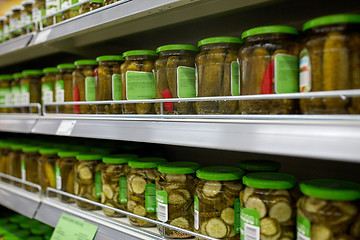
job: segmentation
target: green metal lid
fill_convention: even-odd
[[[96,60],[84,59],[82,60],[78,60],[73,63],[77,66],[80,65],[98,65],[97,61]]]
[[[79,153],[78,151],[59,151],[58,154],[59,157],[75,157],[80,154]]]
[[[57,68],[60,69],[75,69],[75,65],[72,63],[65,63],[57,65]]]
[[[255,188],[264,189],[289,189],[293,188],[296,184],[297,183],[297,179],[292,175],[283,173],[265,172],[260,172],[256,173],[252,173],[248,174],[243,177],[243,183],[247,186]]]
[[[58,68],[56,67],[47,67],[49,68],[44,68],[43,71],[43,73],[57,73],[58,72]]]
[[[167,161],[167,160],[163,158],[151,157],[147,157],[145,158],[139,158],[131,160],[128,163],[129,166],[133,168],[157,168],[159,164],[166,163]]]
[[[183,50],[194,51],[198,52],[199,50],[198,48],[192,45],[186,44],[170,44],[172,45],[167,45],[161,46],[157,48],[156,53],[163,52],[161,51],[178,50]]]
[[[30,219],[30,220],[22,222],[19,224],[21,228],[26,229],[30,229],[33,225],[38,224],[38,221],[37,221]]]
[[[138,158],[138,155],[134,154],[113,154],[115,155],[110,155],[103,157],[103,162],[106,163],[117,164],[121,164],[128,163],[128,161],[134,159]]]
[[[10,148],[12,143],[8,141],[0,141],[0,148]]]
[[[76,156],[77,159],[82,161],[85,160],[85,161],[90,160],[102,160],[102,158],[103,156],[99,154],[80,154]]]
[[[168,163],[162,164],[158,166],[158,171],[162,173],[171,174],[191,174],[196,172],[196,170],[200,168],[200,165],[198,163],[192,162],[170,162]]]
[[[157,56],[156,52],[152,50],[130,50],[132,51],[128,51],[123,53],[123,57],[133,56],[142,55]]]
[[[20,73],[14,73],[13,76],[15,78],[23,78],[23,74],[19,72]]]
[[[11,147],[12,150],[20,150],[24,147],[28,145],[25,144],[17,143],[12,143],[10,147]]]
[[[305,31],[311,28],[328,25],[338,24],[355,23],[359,24],[360,22],[360,15],[358,14],[334,14],[336,15],[331,15],[319,17],[311,20],[307,22],[303,25],[303,31]]]
[[[39,151],[40,154],[57,154],[60,150],[56,148],[40,148]]]
[[[26,70],[22,71],[22,73],[24,76],[27,75],[43,75],[43,71],[41,70]]]
[[[273,25],[271,26],[266,26],[253,28],[246,31],[242,33],[242,39],[251,36],[263,34],[280,33],[289,34],[298,35],[298,32],[296,28],[291,27],[287,26]]]
[[[120,55],[106,55],[104,56],[100,56],[95,59],[99,62],[100,61],[124,61],[124,57]]]
[[[315,179],[313,180],[309,180],[305,181],[300,184],[300,189],[303,194],[314,197],[319,198],[330,200],[343,201],[351,201],[355,200],[360,199],[360,184],[348,181],[329,179]]]
[[[224,181],[236,180],[241,179],[244,173],[244,171],[238,168],[225,166],[213,166],[211,167],[203,167],[196,171],[196,176],[199,178],[207,180]]]
[[[22,151],[25,152],[39,152],[40,147],[39,146],[27,145],[28,146],[23,146]]]
[[[12,234],[15,235],[15,236],[20,238],[22,239],[26,237],[30,236],[30,235],[29,231],[28,231],[24,229],[19,229],[21,230],[18,230]]]
[[[8,81],[9,80],[13,80],[14,79],[13,75],[7,74],[2,74],[4,75],[0,75],[0,80]]]
[[[6,233],[3,238],[3,240],[23,240],[23,238],[21,238],[17,236],[16,236],[12,233]]]
[[[281,167],[281,166],[278,162],[267,160],[243,160],[238,163],[238,167],[246,171],[266,172],[273,172],[278,171]]]
[[[53,229],[53,228],[47,225],[43,224],[39,222],[39,223],[34,225],[31,229],[31,233],[35,235],[42,235],[47,233],[54,230]]]
[[[241,39],[237,37],[210,37],[212,38],[207,38],[202,40],[198,42],[198,47],[209,44],[222,43],[234,43],[241,44],[243,43]]]
[[[17,230],[19,228],[17,224],[11,223],[4,225],[1,227],[6,230],[11,232]]]

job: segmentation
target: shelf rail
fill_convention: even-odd
[[[3,178],[7,180],[11,183],[11,181],[13,181],[23,185],[31,187],[36,189],[37,191],[34,192],[34,191],[31,193],[38,194],[40,198],[42,196],[41,193],[42,189],[40,185],[18,178],[2,173],[0,173],[0,181]],[[8,183],[7,181],[3,181],[3,182]]]
[[[109,209],[116,212],[127,216],[132,217],[152,223],[156,225],[162,226],[162,239],[166,239],[165,234],[165,228],[169,228],[180,232],[204,239],[211,240],[217,240],[217,239],[191,231],[181,228],[162,222],[158,221],[148,218],[144,217],[125,211],[102,204],[71,194],[52,188],[47,187],[46,192],[46,198],[51,201],[52,197],[49,197],[50,193],[51,192],[78,200],[88,203],[98,207],[105,208]],[[139,229],[135,228],[130,229],[139,233],[144,234],[144,232]]]
[[[31,114],[39,116],[41,116],[41,113],[42,107],[40,103],[31,103],[29,104],[11,105],[0,105],[0,109],[5,109],[3,108],[10,109],[27,108],[28,108],[29,113],[13,112],[15,113],[0,113],[0,115],[3,114],[9,115],[14,114],[18,114],[27,115]],[[33,108],[36,108],[36,111],[33,112]]]

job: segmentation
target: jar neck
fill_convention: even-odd
[[[322,26],[312,28],[305,31],[304,34],[306,36],[314,35],[319,34],[326,34],[330,32],[336,31],[337,32],[343,32],[348,31],[350,32],[355,31],[359,32],[360,30],[360,24],[350,23],[346,24],[337,24]]]
[[[94,65],[77,65],[76,68],[78,69],[82,69],[86,68],[90,69],[94,69],[97,67]]]
[[[60,68],[59,73],[72,73],[73,71],[73,69],[61,69]]]
[[[298,35],[282,33],[272,33],[270,34],[262,34],[251,36],[245,38],[245,44],[250,43],[258,42],[263,41],[284,40],[283,39],[289,40],[294,40],[296,39]]]
[[[174,56],[185,56],[183,55],[191,56],[195,56],[198,52],[186,50],[167,50],[169,51],[165,51],[159,52],[159,56],[161,57]]]
[[[121,61],[99,61],[99,66],[104,65],[108,66],[115,65],[119,65],[123,62]]]
[[[212,44],[208,44],[201,46],[200,45],[200,49],[201,51],[206,50],[215,49],[213,48],[222,49],[235,48],[239,49],[241,46],[241,44],[235,43],[214,43]]]

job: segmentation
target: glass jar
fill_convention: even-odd
[[[259,172],[278,172],[282,165],[277,162],[269,160],[243,160],[238,163],[238,167],[244,171],[246,173],[244,174]]]
[[[318,179],[314,180],[307,180],[300,184],[300,190],[304,195],[297,201],[297,230],[298,238],[315,240],[330,239],[360,239],[360,208],[358,202],[360,198],[360,188],[359,184],[351,182],[332,179]]]
[[[301,92],[342,90],[351,89],[360,89],[360,78],[358,72],[358,59],[360,56],[360,15],[350,14],[340,14],[321,17],[311,20],[304,24],[303,28],[304,34],[301,44],[300,59],[300,82],[299,86]],[[329,114],[360,113],[360,98],[355,98],[351,99],[342,97],[340,98],[313,98],[300,100],[300,108],[302,113],[309,114]]]
[[[109,5],[118,1],[119,0],[104,0],[104,6]]]
[[[46,192],[46,187],[56,188],[55,167],[55,163],[57,158],[58,158],[57,154],[59,151],[59,149],[51,148],[40,148],[38,152],[42,155],[38,158],[38,170],[39,182],[42,189],[42,192],[45,196]],[[50,191],[48,196],[52,197],[56,197],[56,193]]]
[[[197,170],[196,175],[199,179],[194,192],[194,225],[195,231],[201,234],[220,239],[239,239],[240,226],[239,209],[240,205],[239,196],[240,190],[242,189],[241,178],[243,174],[242,170],[237,168],[224,166],[216,166],[212,167],[205,167]]]
[[[46,14],[47,16],[51,15],[60,10],[61,4],[61,0],[45,0],[46,10]],[[46,19],[46,23],[44,27],[53,25],[54,24],[54,17],[52,16]],[[57,15],[56,13],[55,19],[56,23],[58,23],[62,21],[62,13],[58,13]]]
[[[194,202],[193,196],[195,181],[195,172],[200,166],[199,164],[192,162],[172,162],[159,165],[158,168],[160,175],[156,180],[156,192],[157,214],[157,220],[191,231],[193,231],[194,222],[193,209],[192,207]],[[172,238],[189,238],[192,236],[181,232],[167,228],[165,228],[165,237]],[[158,225],[157,228],[162,235],[163,227]]]
[[[73,83],[73,101],[96,101],[96,85],[97,67],[98,63],[94,60],[79,60],[74,63],[76,67],[72,75]],[[74,108],[75,113],[88,114],[95,112],[95,107],[92,105],[75,105]]]
[[[34,26],[31,24],[32,20],[32,14],[33,6],[35,2],[32,0],[26,0],[22,2],[23,9],[22,10],[20,18],[22,28],[21,35],[25,35],[26,34],[34,31]]]
[[[157,56],[156,52],[151,50],[134,50],[123,53],[126,61],[121,65],[122,91],[122,99],[125,100],[153,99],[156,98],[155,78],[153,73],[154,69],[154,62]],[[154,113],[154,103],[134,103],[132,104],[122,104],[122,112],[125,114],[143,114]]]
[[[22,6],[14,6],[10,9],[12,10],[12,15],[11,15],[9,23],[10,23],[10,32],[11,30],[10,36],[11,40],[13,38],[15,38],[21,35],[21,24],[20,20],[22,8]]]
[[[133,154],[120,154],[116,155],[110,155],[103,158],[103,162],[105,165],[102,171],[102,186],[101,203],[110,207],[126,211],[127,209],[127,176],[130,170],[127,164],[129,160],[137,158],[137,155]],[[125,217],[124,215],[116,212],[110,209],[103,208],[104,213],[108,216],[113,217]]]
[[[93,0],[95,1],[88,2],[81,5],[80,8],[79,13],[82,14],[92,11],[101,7],[104,5],[104,0]]]
[[[22,99],[22,104],[25,105],[32,103],[40,103],[41,101],[41,77],[44,73],[40,70],[25,70],[22,72],[23,76],[23,77],[20,82],[21,91]],[[23,107],[22,109],[22,113],[29,113],[29,107]],[[33,107],[31,109],[30,107],[32,113],[37,113],[37,108]]]
[[[10,18],[12,14],[12,12],[10,11],[8,12],[6,12],[5,16],[6,20],[5,18],[4,31],[4,41],[9,40],[10,38]]]
[[[8,141],[0,141],[0,172],[5,174],[10,175],[10,167],[9,156],[11,149],[11,143]]]
[[[101,172],[105,165],[102,162],[102,155],[94,154],[81,154],[76,156],[78,161],[75,167],[75,178],[74,193],[78,196],[96,202],[100,202],[102,186],[101,185]],[[97,206],[84,202],[80,200],[76,200],[77,206],[85,210],[100,210],[101,208]]]
[[[38,164],[38,160],[40,156],[39,151],[39,147],[35,146],[25,146],[22,148],[21,161],[21,176],[22,180],[25,180],[39,185]],[[25,188],[27,191],[34,192],[38,192],[38,189],[26,185]]]
[[[79,15],[79,12],[80,6],[77,6],[72,8],[68,10],[67,10],[62,13],[62,19],[63,21],[74,17]],[[61,9],[64,9],[70,7],[70,6],[78,3],[78,0],[63,0],[61,4]]]
[[[45,0],[35,0],[35,2],[33,6],[32,13],[32,20],[35,21],[35,26],[34,26],[36,30],[38,30],[40,29],[39,22],[40,24],[41,20],[42,22],[44,26],[46,20],[42,21],[41,19],[43,18],[41,17],[45,17],[46,13],[46,7]]]
[[[284,26],[265,26],[251,29],[244,32],[242,36],[245,42],[244,47],[240,50],[241,76],[241,95],[273,94],[290,93],[294,93],[299,91],[298,84],[298,58],[299,44],[297,43],[298,33],[295,28]],[[240,102],[241,114],[288,114],[297,112],[297,101],[290,99],[280,99],[278,100],[246,100]]]
[[[23,74],[21,73],[17,73],[13,74],[13,81],[11,81],[11,95],[12,105],[21,105],[22,103],[22,98],[21,91],[20,82],[23,77]],[[11,108],[11,110],[12,113],[19,113],[21,112],[21,108],[19,107],[15,107]]]
[[[155,62],[156,84],[156,99],[171,98],[187,98],[196,97],[196,89],[195,78],[196,74],[195,65],[195,57],[199,50],[192,45],[180,44],[176,44],[172,45],[167,45],[157,48],[157,53],[159,54],[159,58]],[[186,102],[174,103],[168,102],[170,103],[163,103],[163,114],[190,114],[194,112],[193,106],[193,102]],[[161,114],[160,104],[156,103],[155,105],[156,113]]]
[[[55,96],[55,88],[56,76],[59,70],[55,67],[49,67],[43,69],[44,76],[41,79],[41,88],[42,100],[42,104],[52,103],[56,101]],[[56,106],[49,106],[45,109],[50,113],[55,113]]]
[[[241,227],[241,239],[245,239],[248,236],[261,240],[272,239],[295,239],[296,215],[296,200],[293,189],[296,185],[297,180],[294,176],[282,173],[262,172],[257,173],[250,173],[243,177],[243,184],[247,186],[240,192],[241,211],[240,209]],[[249,219],[254,219],[250,221]]]
[[[121,56],[112,55],[114,56],[107,55],[109,56],[101,56],[96,59],[99,63],[98,72],[98,78],[96,92],[96,101],[117,100],[122,100],[121,95],[122,91],[121,84],[121,80],[120,65],[124,62],[124,58]],[[121,113],[121,105],[117,104],[113,104],[109,105],[97,105],[97,113],[105,113],[109,114],[110,113],[117,114]]]
[[[4,105],[9,106],[12,104],[11,95],[11,83],[13,79],[13,76],[11,75],[0,75],[0,105]],[[9,113],[11,109],[12,108],[0,108],[0,113]]]
[[[55,92],[55,101],[58,103],[69,102],[73,101],[73,88],[72,73],[75,69],[75,65],[71,63],[65,63],[63,64],[59,64],[57,67],[59,71],[56,75]],[[73,113],[74,111],[74,106],[72,105],[67,105],[63,106],[58,106],[60,114],[61,113]]]
[[[80,153],[75,151],[70,151],[66,150],[68,151],[61,151],[57,153],[59,157],[56,161],[55,166],[56,188],[56,189],[72,194],[74,194],[75,172],[75,166],[78,161],[77,161],[76,157]],[[76,201],[72,198],[62,195],[59,194],[58,196],[61,201],[67,203],[71,203]]]
[[[128,193],[127,200],[127,208],[129,212],[136,214],[140,216],[156,220],[156,186],[155,182],[156,178],[160,175],[157,169],[158,165],[166,162],[166,160],[162,158],[140,158],[129,161],[130,172],[127,177],[127,189]],[[132,217],[128,217],[130,223],[136,226],[147,227],[152,227],[156,225],[140,219]]]
[[[11,176],[21,179],[21,157],[23,144],[15,143],[13,144],[11,144],[11,150],[9,154],[9,160],[10,172],[9,172]],[[15,184],[18,185],[20,184]]]
[[[242,43],[242,40],[236,37],[215,37],[201,40],[198,44],[201,51],[196,57],[197,75],[197,96],[200,97],[236,96],[240,95],[240,70],[238,61],[239,49]],[[195,102],[196,112],[199,114],[231,114],[238,113],[239,110],[238,101],[208,101],[204,102]]]
[[[4,26],[6,19],[5,17],[0,17],[0,43],[6,40],[3,38],[5,37],[4,32]]]

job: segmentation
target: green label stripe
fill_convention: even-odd
[[[150,213],[152,212],[156,212],[156,185],[154,184],[148,184],[146,185],[145,196],[145,205],[146,211]]]
[[[237,61],[233,61],[231,64],[231,90],[232,96],[239,96],[240,94],[240,69],[239,64]]]
[[[101,176],[101,172],[96,172],[95,175],[95,193],[96,197],[100,198],[101,197],[102,187]]]
[[[246,240],[247,238],[260,239],[260,219],[258,211],[254,209],[249,209],[240,207],[240,212],[240,233],[241,240]]]
[[[311,234],[311,224],[309,220],[298,215],[297,216],[297,234],[298,238],[296,239],[310,240]]]
[[[127,178],[125,177],[121,177],[119,180],[119,200],[121,204],[127,204]]]
[[[96,99],[96,81],[95,77],[86,77],[85,80],[85,100],[88,101],[95,101]]]
[[[122,100],[122,82],[121,75],[119,74],[113,74],[112,77],[112,99],[115,100]]]
[[[234,205],[235,216],[234,214],[235,219],[234,223],[235,231],[236,233],[240,233],[241,226],[240,223],[240,200],[238,197],[236,200],[235,198]]]

